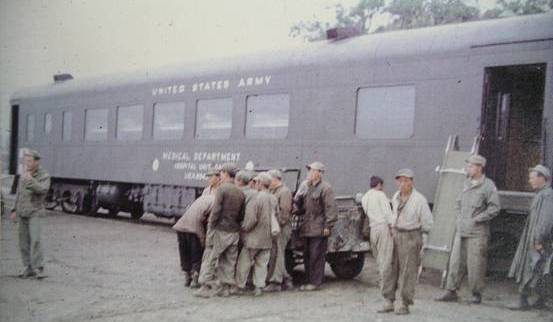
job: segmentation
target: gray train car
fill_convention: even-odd
[[[59,201],[67,212],[95,212],[100,206],[115,214],[120,210],[127,211],[138,219],[144,211],[167,217],[179,215],[204,186],[207,167],[233,161],[243,166],[250,161],[257,167],[290,169],[291,177],[304,176],[305,164],[315,160],[324,162],[329,170],[325,174],[338,195],[350,195],[367,190],[369,175],[383,176],[388,194],[394,190],[393,177],[398,168],[414,168],[416,188],[432,201],[438,177],[434,169],[440,164],[447,138],[457,134],[462,149],[469,149],[478,137],[481,154],[489,159],[488,175],[497,182],[499,188],[516,197],[529,190],[526,182],[527,168],[538,163],[553,166],[553,132],[549,121],[553,118],[553,14],[549,14],[475,22],[328,40],[282,51],[166,68],[154,72],[115,75],[83,80],[60,74],[53,84],[17,91],[12,98],[12,131],[10,171],[16,174],[21,147],[29,147],[41,151],[43,164],[55,178],[50,201]]]

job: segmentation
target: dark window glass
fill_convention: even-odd
[[[154,118],[153,135],[155,139],[177,139],[182,138],[184,130],[185,106],[184,102],[171,102],[169,103],[156,103],[154,106]]]
[[[119,140],[141,140],[143,136],[143,106],[139,105],[133,106],[117,107],[117,117],[116,138]]]
[[[289,94],[279,94],[277,95],[269,95],[249,96],[247,99],[246,137],[252,138],[273,139],[286,138],[288,131],[290,103]]]
[[[413,135],[415,107],[415,90],[414,86],[394,86],[390,87],[361,88],[358,92],[357,104],[356,127],[355,132],[358,137],[365,139],[393,139],[408,138]]]
[[[63,112],[62,129],[62,141],[67,142],[71,141],[72,133],[72,112]]]
[[[199,100],[197,104],[196,127],[196,138],[203,139],[225,139],[230,138],[232,123],[232,99],[227,98],[221,99]]]
[[[85,111],[85,141],[103,141],[107,140],[108,134],[108,109],[91,109]]]

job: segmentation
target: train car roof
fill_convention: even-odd
[[[182,65],[163,67],[151,72],[139,72],[123,73],[85,79],[75,79],[19,90],[12,95],[11,102],[22,99],[73,94],[81,92],[101,91],[116,87],[153,83],[178,79],[191,79],[222,75],[245,73],[253,71],[267,71],[304,66],[317,66],[334,65],[341,62],[362,60],[367,61],[444,54],[467,50],[472,48],[531,41],[553,41],[553,11],[544,14],[523,16],[446,25],[424,28],[377,33],[334,41],[330,40],[314,42],[300,46],[246,56],[241,56],[186,63]]]

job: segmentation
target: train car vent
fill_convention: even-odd
[[[358,26],[352,26],[348,27],[338,27],[326,30],[326,35],[328,40],[339,40],[353,37],[358,36],[362,34],[362,29]]]
[[[62,73],[64,74],[55,74],[53,77],[55,83],[58,83],[73,79],[73,77],[72,75],[67,73]]]

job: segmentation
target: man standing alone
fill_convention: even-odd
[[[25,170],[20,179],[16,194],[15,206],[12,210],[11,215],[11,220],[16,221],[19,217],[19,243],[23,264],[25,268],[20,277],[27,278],[34,276],[41,278],[45,277],[44,272],[43,255],[40,238],[45,199],[50,186],[50,175],[39,164],[40,156],[38,152],[33,150],[29,150],[24,154]]]

